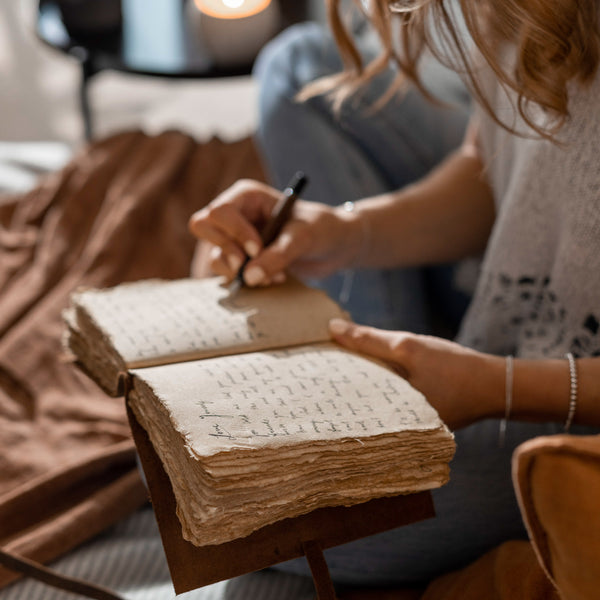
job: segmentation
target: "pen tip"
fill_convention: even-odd
[[[243,283],[240,277],[237,277],[231,281],[228,286],[228,288],[230,295],[235,295],[241,288],[243,284]]]

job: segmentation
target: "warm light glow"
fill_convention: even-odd
[[[271,0],[194,0],[195,6],[202,12],[212,17],[227,19],[241,18],[250,16],[259,13],[269,6]]]

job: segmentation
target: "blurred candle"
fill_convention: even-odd
[[[276,33],[279,23],[279,11],[275,0],[189,0],[189,15],[198,34],[218,65],[230,66],[250,63],[264,44]]]

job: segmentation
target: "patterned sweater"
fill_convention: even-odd
[[[560,145],[544,140],[519,138],[499,127],[481,111],[481,146],[496,204],[496,220],[483,261],[475,294],[458,336],[461,343],[486,352],[532,358],[559,357],[570,351],[576,356],[600,356],[600,72],[589,87],[571,85],[570,118],[559,134]],[[495,108],[503,121],[516,123],[519,131],[526,131],[526,126],[515,114],[510,94],[490,81],[487,86]]]

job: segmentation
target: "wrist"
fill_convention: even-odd
[[[507,377],[508,373],[506,357],[477,352],[475,356],[476,361],[473,365],[470,375],[474,385],[470,388],[474,391],[470,396],[472,414],[475,420],[494,418],[505,418],[507,398],[512,398],[512,371],[514,364],[510,364],[511,370],[510,377]],[[507,390],[507,384],[511,386],[511,390]]]
[[[557,359],[520,359],[518,367],[515,371],[515,381],[513,417],[520,420],[531,421],[549,420],[557,422],[564,422],[568,415],[570,394],[570,383],[569,362],[564,358]]]
[[[356,203],[351,201],[347,201],[333,210],[335,214],[343,226],[343,246],[345,250],[341,259],[344,267],[359,267],[364,265],[368,254],[371,241],[371,234],[370,227],[365,214],[360,211]]]

